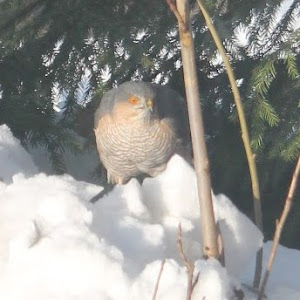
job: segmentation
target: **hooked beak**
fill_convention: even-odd
[[[153,104],[154,104],[152,99],[147,99],[146,103],[146,107],[152,112],[153,112]]]

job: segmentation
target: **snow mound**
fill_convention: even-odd
[[[6,185],[2,184],[0,188],[0,222],[1,231],[0,236],[1,246],[0,299],[127,299],[128,279],[122,268],[123,255],[116,247],[107,244],[104,240],[100,241],[96,235],[90,231],[89,226],[92,221],[92,214],[79,199],[86,200],[99,191],[99,187],[76,181],[68,176],[48,176],[40,174],[28,179],[20,175],[14,176],[12,184]],[[106,287],[114,281],[118,282],[118,289],[110,289]]]
[[[224,300],[233,298],[233,288],[240,288],[241,279],[245,284],[251,282],[253,274],[253,264],[249,262],[254,259],[256,251],[262,244],[262,235],[253,223],[233,205],[225,195],[212,195],[216,220],[219,224],[225,250],[225,258],[226,270],[216,260],[202,260],[201,231],[199,230],[201,213],[198,206],[195,172],[184,160],[177,155],[171,159],[165,172],[155,178],[146,179],[142,186],[134,179],[124,186],[117,186],[107,195],[93,205],[88,201],[101,191],[101,187],[76,180],[70,176],[50,176],[39,174],[30,157],[11,133],[7,126],[0,126],[0,161],[1,165],[0,200],[0,299],[11,300],[83,300],[87,299],[112,300],[135,300],[152,298],[162,261],[165,260],[156,300],[178,300],[185,299],[187,284],[186,270],[176,247],[177,231],[180,222],[182,229],[183,248],[188,259],[195,262],[194,276],[200,275],[191,299]],[[271,273],[270,282],[267,291],[270,299],[299,299],[300,290],[298,285],[299,271],[299,251],[280,247],[280,257],[274,267],[275,274]],[[245,289],[245,299],[251,300],[257,298]],[[270,248],[268,243],[266,249]]]
[[[180,261],[176,245],[177,231],[179,223],[182,227],[184,244],[187,254],[190,259],[196,260],[202,257],[201,234],[199,227],[199,220],[200,214],[196,186],[196,179],[194,170],[179,156],[174,156],[170,161],[165,172],[155,178],[145,179],[141,187],[134,178],[125,186],[117,186],[109,195],[95,203],[94,213],[93,230],[119,248],[124,252],[126,257],[138,262],[137,265],[166,257]],[[262,243],[262,235],[255,225],[243,214],[239,211],[225,195],[213,195],[213,200],[216,220],[219,224],[224,244],[226,267],[231,275],[238,276],[249,263]],[[106,214],[109,210],[112,214]],[[148,255],[140,255],[145,252]]]
[[[165,262],[161,276],[157,293],[157,299],[164,300],[185,299],[186,289],[187,284],[186,273],[184,269],[174,260],[170,259]],[[145,299],[152,299],[153,294],[157,279],[161,266],[161,261],[154,261],[146,266],[145,268],[137,278],[132,286],[131,293],[132,300],[138,300],[142,298]]]
[[[235,299],[233,291],[237,286],[231,279],[228,275],[226,269],[221,266],[217,260],[211,259],[206,261],[200,260],[196,262],[196,271],[199,275],[199,279],[194,289],[193,298],[198,299],[219,299],[226,300]]]

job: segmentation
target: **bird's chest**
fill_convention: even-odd
[[[146,160],[150,158],[157,159],[158,156],[161,157],[169,156],[175,142],[173,134],[168,124],[164,122],[158,121],[154,121],[152,122],[137,122],[133,124],[129,122],[125,122],[122,124],[118,124],[117,128],[119,140],[119,147],[123,149],[125,157],[133,161],[141,161]]]
[[[113,122],[113,120],[108,120],[111,122],[105,122],[105,124],[99,132],[97,142],[100,151],[105,156],[118,159],[122,158],[122,161],[132,162],[136,164],[144,161],[157,162],[164,161],[174,154],[176,143],[176,138],[169,123],[165,120],[160,120],[147,122],[139,121],[132,122],[131,120],[125,120],[121,122]]]

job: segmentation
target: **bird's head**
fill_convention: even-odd
[[[130,95],[128,99],[129,107],[135,114],[137,118],[141,118],[146,119],[150,118],[154,108],[154,103],[152,99],[150,98],[139,97],[134,95]]]
[[[154,117],[156,108],[155,107],[155,95],[154,90],[151,89],[150,86],[140,82],[131,82],[122,85],[118,91],[115,99],[114,116],[122,116],[126,118],[134,119],[144,121],[150,121]]]

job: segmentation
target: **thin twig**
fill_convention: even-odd
[[[202,0],[196,0],[199,6],[209,30],[215,43],[217,48],[221,55],[225,65],[229,80],[232,90],[236,106],[240,124],[242,134],[242,138],[247,158],[251,180],[254,204],[255,222],[260,231],[263,232],[263,227],[261,205],[260,192],[256,164],[255,160],[255,156],[252,151],[251,146],[250,139],[248,131],[246,119],[239,91],[236,83],[236,79],[232,68],[220,38],[211,20],[209,15],[202,2]],[[253,286],[258,289],[260,281],[262,266],[262,257],[263,253],[262,248],[258,250],[256,258],[256,267],[254,279]]]
[[[178,225],[177,238],[177,247],[180,255],[183,261],[187,271],[188,283],[187,289],[186,300],[190,300],[192,296],[193,291],[195,284],[193,283],[194,263],[188,260],[184,252],[183,248],[182,237],[182,233],[181,224]],[[198,281],[199,275],[198,273],[196,280]]]
[[[177,237],[177,247],[180,255],[187,269],[190,269],[191,265],[192,265],[190,261],[187,258],[185,254],[183,249],[182,236],[182,231],[181,224],[180,222],[178,226]]]
[[[182,31],[186,31],[187,29],[186,25],[183,19],[177,9],[176,4],[172,1],[174,0],[166,0],[166,1],[169,6],[171,10],[174,14],[177,19],[178,22],[180,27],[184,30]]]
[[[152,299],[153,300],[157,299],[156,298],[156,297],[158,290],[161,277],[164,267],[165,261],[165,260],[164,258],[162,262],[161,261],[161,266],[159,272],[156,283]]]
[[[280,218],[279,221],[277,220],[275,232],[271,251],[267,266],[257,299],[260,300],[263,298],[264,293],[266,285],[267,284],[270,273],[276,254],[281,235],[284,225],[291,208],[293,201],[293,199],[297,185],[299,175],[300,171],[300,154],[295,168],[290,186],[288,192],[283,210]]]
[[[192,289],[193,291],[195,287],[199,280],[200,274],[200,272],[197,273],[199,274],[197,274],[195,279],[192,285]]]
[[[225,255],[224,242],[221,234],[220,225],[218,221],[216,225],[217,230],[217,234],[218,234],[217,238],[218,246],[219,256],[219,260],[222,266],[225,267]]]

